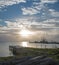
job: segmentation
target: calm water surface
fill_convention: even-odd
[[[12,55],[11,53],[10,55],[9,46],[10,45],[17,45],[25,47],[29,47],[38,48],[59,48],[59,44],[43,44],[39,43],[41,44],[37,43],[33,43],[23,42],[5,42],[7,43],[4,42],[2,43],[0,43],[0,57],[3,57]]]

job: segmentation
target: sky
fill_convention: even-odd
[[[0,0],[0,42],[9,41],[22,41],[35,40],[39,40],[43,38],[45,38],[50,41],[53,41],[51,40],[55,41],[59,41],[59,0]],[[33,32],[34,32],[33,34],[35,35],[29,36],[31,37],[25,38],[21,37],[19,33],[20,33],[20,32],[24,27]]]

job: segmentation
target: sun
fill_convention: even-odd
[[[22,29],[19,33],[22,37],[27,37],[33,34],[32,32],[26,29]]]

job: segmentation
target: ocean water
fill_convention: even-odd
[[[12,54],[9,49],[10,44],[11,45],[15,46],[16,45],[24,47],[28,47],[39,48],[59,48],[59,44],[48,44],[36,43],[23,42],[1,42],[0,45],[0,57],[2,57],[11,56]]]

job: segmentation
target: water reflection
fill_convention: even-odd
[[[20,46],[24,47],[28,47],[37,48],[59,48],[59,44],[50,44],[38,43],[32,43],[26,42],[22,42],[21,41]]]
[[[26,47],[28,47],[28,42],[21,42],[21,46]]]
[[[19,46],[26,47],[39,48],[59,48],[59,44],[49,44],[37,43],[31,43],[24,41],[26,42],[12,42],[0,43],[0,56],[10,56],[9,45],[14,46]],[[11,55],[12,55],[12,54],[11,53]]]
[[[28,47],[37,48],[39,46],[35,43],[31,43],[27,42],[20,42],[20,44],[19,45],[23,47]],[[40,49],[40,44],[39,47]]]

